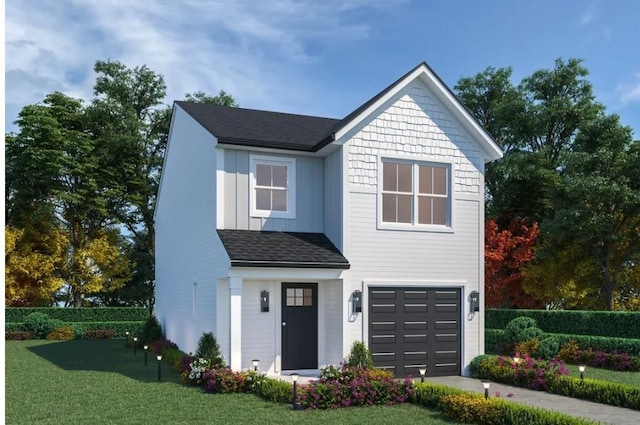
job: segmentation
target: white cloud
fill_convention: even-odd
[[[634,75],[635,77],[635,81],[628,83],[620,83],[618,86],[617,92],[619,96],[619,100],[622,105],[626,106],[633,103],[640,103],[640,72],[636,72]]]
[[[366,40],[374,28],[360,16],[364,12],[394,7],[406,0],[387,1],[345,0],[284,0],[257,1],[249,0],[149,0],[142,2],[123,0],[60,0],[43,2],[39,0],[13,0],[6,3],[6,103],[7,122],[13,121],[22,106],[39,101],[49,92],[59,90],[72,96],[90,99],[95,76],[91,68],[96,60],[116,59],[130,66],[146,65],[154,71],[163,74],[168,86],[167,102],[183,98],[185,93],[200,90],[213,94],[223,89],[232,94],[241,105],[292,111],[291,105],[313,96],[313,81],[308,81],[291,91],[291,80],[301,80],[298,69],[314,65],[327,45]]]

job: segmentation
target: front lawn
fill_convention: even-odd
[[[319,410],[295,412],[288,406],[271,403],[251,394],[206,394],[197,388],[183,386],[178,376],[167,363],[162,365],[162,382],[157,382],[157,362],[150,352],[148,358],[148,366],[144,367],[144,352],[140,349],[135,356],[133,350],[125,348],[123,340],[73,340],[62,342],[38,341],[6,341],[6,418],[6,424],[129,424],[134,423],[235,424],[351,424],[356,423],[379,424],[454,424],[439,413],[410,404],[389,407],[349,408],[326,411]]]
[[[584,374],[584,378],[600,380],[631,385],[640,387],[640,372],[631,372],[615,371],[599,368],[587,367]],[[571,377],[579,377],[580,373],[577,365],[567,365]]]

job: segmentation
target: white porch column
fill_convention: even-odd
[[[230,355],[229,364],[232,370],[236,371],[241,370],[242,354],[242,295],[243,279],[236,277],[229,278],[230,320]]]

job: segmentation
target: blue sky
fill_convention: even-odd
[[[47,93],[58,90],[72,96],[90,100],[95,77],[91,68],[96,60],[115,59],[133,67],[145,64],[165,77],[168,87],[167,103],[184,98],[185,93],[200,90],[214,95],[221,89],[233,95],[242,107],[342,118],[421,61],[426,61],[451,88],[462,77],[474,75],[488,67],[512,67],[515,84],[536,70],[553,67],[555,58],[583,58],[598,100],[634,129],[634,137],[640,140],[640,2],[631,0],[367,0],[139,0],[7,0],[5,4],[5,118],[7,131],[16,130],[12,124],[22,106],[41,101]]]

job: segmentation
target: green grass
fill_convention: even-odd
[[[432,425],[456,423],[444,419],[440,413],[409,404],[390,407],[350,408],[327,411],[292,411],[289,406],[271,403],[251,394],[212,395],[203,393],[200,389],[182,386],[178,375],[164,362],[162,366],[162,382],[157,382],[157,362],[153,356],[148,357],[148,366],[144,367],[144,353],[140,350],[135,356],[133,350],[125,348],[122,340],[75,340],[63,342],[35,341],[6,341],[6,397],[6,424],[122,424],[141,423],[162,424],[169,423],[192,424],[343,424],[365,423],[370,424],[407,424],[418,423]]]
[[[600,380],[631,385],[640,387],[640,372],[629,372],[615,371],[599,368],[587,367],[584,374],[585,378]],[[571,377],[580,377],[580,373],[577,365],[567,365]]]

